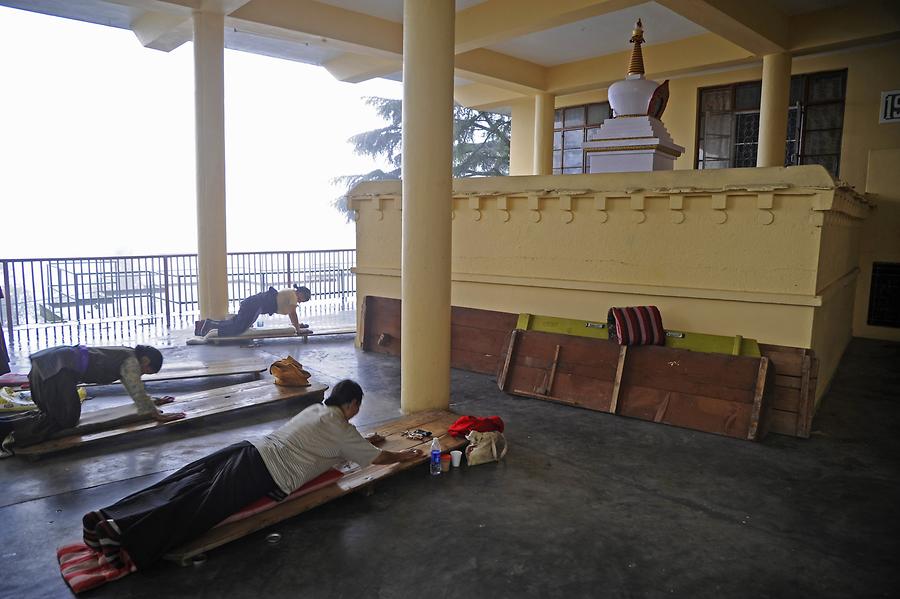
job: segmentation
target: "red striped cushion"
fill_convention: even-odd
[[[123,549],[119,553],[119,558],[122,562],[121,566],[113,566],[102,553],[94,550],[82,543],[74,543],[69,545],[61,546],[56,550],[62,576],[73,592],[77,594],[123,577],[135,571],[136,567]]]
[[[659,310],[656,306],[638,306],[634,307],[610,308],[608,314],[608,328],[610,340],[616,341],[621,345],[665,345],[665,332]]]

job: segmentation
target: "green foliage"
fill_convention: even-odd
[[[479,111],[456,105],[454,111],[453,177],[503,176],[509,173],[509,147],[511,120],[507,115]],[[367,181],[397,179],[401,178],[402,134],[402,100],[370,97],[365,100],[388,125],[358,134],[349,139],[357,154],[385,160],[391,166],[389,170],[376,169],[367,173],[338,177],[332,182],[343,187],[345,192],[333,203],[340,211],[348,212],[346,194],[358,184]]]

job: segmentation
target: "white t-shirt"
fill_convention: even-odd
[[[302,411],[280,428],[260,438],[250,441],[259,452],[273,480],[284,493],[289,494],[332,467],[348,460],[356,463],[363,467],[368,465],[382,452],[363,438],[361,434],[344,417],[339,407],[313,404]]]
[[[293,289],[285,289],[278,291],[276,298],[277,306],[276,313],[284,315],[287,315],[295,309],[299,302],[298,301],[296,291]]]

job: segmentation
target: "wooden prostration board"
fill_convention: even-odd
[[[498,378],[500,388],[512,394],[563,403],[600,411],[745,439],[754,440],[760,437],[765,397],[764,392],[768,375],[768,359],[705,353],[657,346],[621,347],[612,341],[550,333],[516,330],[511,334],[506,356]]]
[[[418,447],[423,450],[422,458],[409,462],[387,465],[371,465],[341,477],[331,484],[291,500],[286,500],[268,510],[241,520],[213,528],[194,540],[166,555],[166,559],[188,565],[193,557],[309,510],[336,498],[358,490],[399,472],[427,462],[429,458],[428,448],[432,438],[420,441],[412,440],[400,436],[404,430],[418,428],[428,430],[439,437],[443,452],[461,448],[467,441],[463,438],[451,437],[446,431],[459,416],[447,411],[430,411],[413,414],[375,426],[363,427],[362,432],[378,432],[387,439],[379,447],[391,451],[401,451],[409,448]]]
[[[772,395],[763,413],[769,417],[763,420],[771,432],[802,437],[808,437],[815,410],[815,396],[818,361],[809,349],[757,344],[751,339],[692,334],[682,339],[667,338],[667,345],[677,349],[697,349],[757,357],[759,352],[768,359],[767,378],[775,371],[774,382],[767,387],[766,393]],[[537,329],[547,333],[571,334],[576,330],[580,337],[606,340],[608,332],[595,326],[603,323],[551,317],[515,314],[454,306],[451,312],[451,367],[494,375],[503,370],[510,339],[522,316],[529,317],[528,329]],[[400,326],[401,301],[397,299],[367,296],[364,305],[364,329],[362,333],[363,350],[399,356],[401,351]],[[606,368],[605,374],[590,381],[579,378],[565,369],[569,357],[564,350],[559,374],[561,383],[589,388],[605,380],[608,396],[612,392],[616,369],[609,366],[610,355],[593,356],[594,367]],[[565,397],[541,397],[545,399],[576,405],[601,404],[599,408],[587,405],[583,407],[603,410],[602,404],[609,401],[601,388],[600,395],[579,393]],[[553,359],[554,348],[550,348],[548,355],[531,365],[539,370],[536,386],[541,387],[549,376],[549,365]],[[703,341],[695,348],[694,341]],[[660,413],[665,416],[668,407]]]
[[[505,354],[505,349],[510,331],[515,328],[517,315],[501,312],[453,306],[451,310],[451,366],[469,371],[495,375],[499,364]],[[366,296],[364,306],[364,327],[361,345],[364,350],[399,356],[401,349],[401,300],[372,296]]]
[[[268,339],[297,338],[307,342],[309,337],[318,337],[330,335],[355,334],[355,328],[342,326],[333,327],[318,327],[314,330],[305,328],[304,332],[298,334],[292,327],[249,329],[240,335],[225,337],[213,336],[188,338],[186,345],[219,345],[251,342],[257,340]]]
[[[245,409],[287,400],[302,398],[312,401],[322,401],[327,385],[313,384],[308,387],[281,387],[267,380],[249,382],[181,396],[175,402],[164,407],[164,411],[173,412],[181,411],[187,414],[185,418],[168,422],[159,422],[138,416],[134,404],[87,412],[83,415],[77,428],[61,432],[53,439],[27,447],[15,449],[16,455],[34,457],[78,447],[84,447],[106,440],[132,434],[141,431],[173,426],[196,421],[219,414],[232,413]]]
[[[259,374],[267,369],[269,365],[256,359],[239,359],[227,361],[206,363],[197,361],[175,363],[171,364],[164,362],[163,368],[158,373],[141,376],[144,382],[154,382],[206,377],[250,374],[259,379]],[[28,382],[27,373],[7,375],[7,383],[1,383],[18,386]],[[92,382],[81,386],[96,386]]]
[[[223,376],[249,374],[258,379],[260,374],[268,368],[268,363],[255,359],[237,359],[233,360],[207,363],[196,361],[175,363],[170,365],[164,362],[163,367],[159,373],[141,376],[144,382],[153,382],[217,376]]]

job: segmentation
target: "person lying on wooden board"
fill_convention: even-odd
[[[168,551],[193,539],[249,504],[267,496],[280,500],[311,480],[344,461],[352,461],[363,467],[373,464],[390,464],[415,460],[423,454],[415,448],[399,452],[382,450],[372,445],[383,440],[377,433],[365,438],[349,422],[359,411],[363,396],[362,388],[355,381],[343,380],[336,384],[328,398],[303,410],[280,428],[259,438],[241,441],[189,464],[156,484],[134,493],[107,507],[90,512],[83,517],[83,536],[85,545],[103,554],[108,563],[129,571],[148,568]]]
[[[155,347],[140,345],[134,347],[92,347],[77,345],[48,348],[30,355],[31,367],[28,377],[32,399],[38,409],[0,419],[1,458],[13,455],[15,447],[23,447],[44,441],[54,433],[77,426],[81,413],[81,403],[77,388],[80,383],[108,384],[120,380],[141,413],[162,422],[184,418],[183,413],[164,413],[156,407],[174,401],[174,397],[152,398],[146,392],[140,376],[159,372],[163,362],[163,355]]]
[[[238,314],[230,318],[222,320],[207,319],[196,321],[194,333],[198,337],[202,337],[216,329],[218,337],[235,337],[248,330],[261,314],[271,315],[275,313],[289,316],[292,324],[298,335],[304,335],[303,329],[308,328],[307,324],[299,322],[296,310],[299,303],[308,302],[311,298],[311,292],[307,287],[295,285],[292,289],[284,289],[279,291],[272,287],[265,291],[246,298],[240,302]]]

